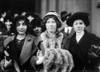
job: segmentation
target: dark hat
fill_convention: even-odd
[[[5,14],[7,15],[4,17],[4,23],[8,20],[12,22],[14,21],[13,16],[11,11],[9,11]]]
[[[41,25],[42,19],[40,18],[36,18],[34,19],[33,19],[31,23],[32,27],[37,27],[35,26],[40,27],[41,27]]]
[[[26,24],[29,24],[29,20],[24,16],[17,16],[14,20],[15,25],[17,21],[18,22],[20,20],[24,20]]]
[[[61,14],[61,20],[64,21],[68,19],[68,17],[72,16],[71,15],[71,13],[69,13],[66,11],[62,11]]]
[[[67,22],[66,22],[68,26],[73,26],[73,22],[76,20],[82,20],[87,27],[90,23],[88,16],[89,18],[89,14],[84,12],[77,12],[75,13],[70,17],[68,18]]]
[[[26,17],[31,16],[35,18],[40,18],[40,15],[36,13],[30,11],[25,13],[27,14],[25,15]]]

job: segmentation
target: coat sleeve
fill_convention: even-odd
[[[91,34],[91,39],[94,45],[99,45],[100,47],[100,37],[96,36],[95,34]]]
[[[34,42],[35,42],[34,40],[33,45],[33,50],[32,55],[30,61],[31,66],[37,71],[41,70],[43,68],[43,64],[37,65],[36,62],[38,60],[37,55],[37,51],[40,50]]]

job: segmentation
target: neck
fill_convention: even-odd
[[[18,34],[17,37],[17,39],[21,40],[25,38],[26,36],[26,34]]]
[[[53,32],[49,32],[47,31],[49,37],[55,37],[55,33]]]
[[[83,31],[79,33],[76,33],[76,35],[80,35],[84,34],[84,31]]]

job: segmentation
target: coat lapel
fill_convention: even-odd
[[[5,39],[4,43],[4,47],[6,47],[10,41],[11,42],[13,39],[14,41],[15,36],[10,36],[6,39]]]
[[[77,47],[78,44],[77,43],[76,38],[76,34],[74,34],[74,36],[72,40],[73,40],[74,46],[75,49],[73,50],[81,59],[83,62],[83,59],[79,50]]]
[[[20,59],[21,66],[22,65],[28,60],[32,53],[32,46],[33,40],[34,38],[32,36],[28,35],[25,39],[24,46],[23,44],[22,50],[20,56],[19,60]]]

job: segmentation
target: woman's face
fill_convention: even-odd
[[[75,20],[73,23],[73,27],[76,33],[81,33],[83,30],[84,32],[84,30],[86,26],[82,20]]]
[[[49,18],[46,23],[46,28],[48,32],[53,32],[54,33],[56,31],[57,27],[56,21],[52,18]]]
[[[11,27],[12,22],[8,20],[5,22],[5,24],[7,29],[10,29]]]
[[[21,20],[17,22],[17,27],[16,25],[18,34],[22,34],[21,35],[25,34],[27,30],[27,26],[24,20]]]
[[[42,28],[38,26],[37,25],[34,29],[33,27],[33,31],[34,31],[36,35],[40,35],[42,31]]]

